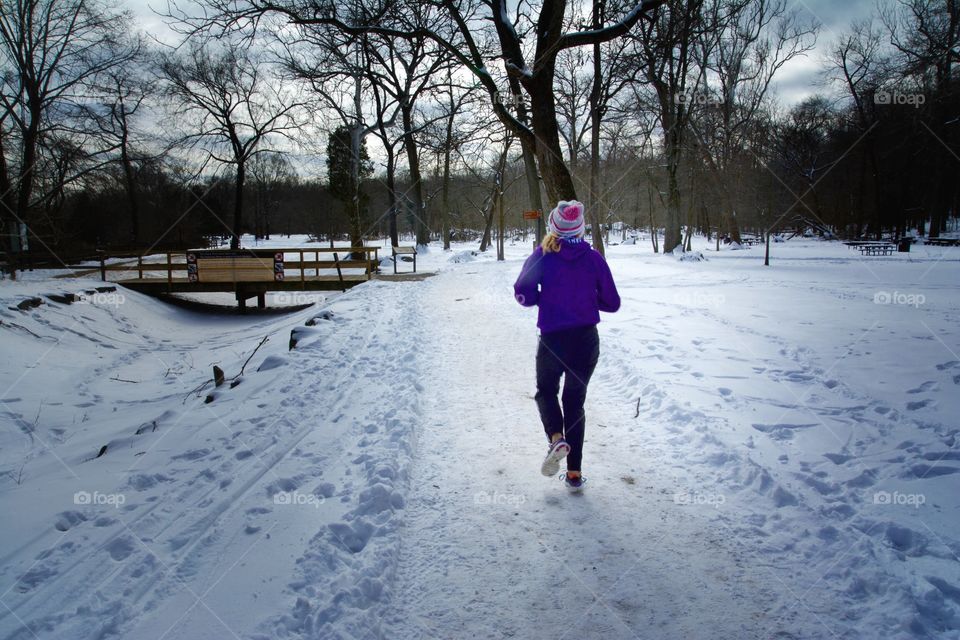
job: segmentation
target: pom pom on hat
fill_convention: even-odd
[[[560,201],[557,206],[552,210],[548,219],[548,230],[558,237],[567,239],[582,236],[585,230],[584,206],[580,201]]]

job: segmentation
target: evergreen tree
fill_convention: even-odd
[[[357,131],[345,126],[340,126],[329,135],[327,147],[327,167],[330,193],[343,204],[345,213],[349,221],[351,240],[351,246],[362,246],[364,231],[366,227],[366,214],[369,197],[362,189],[362,181],[373,175],[373,166],[368,154],[365,140]]]

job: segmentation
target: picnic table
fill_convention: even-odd
[[[928,238],[924,241],[926,245],[939,246],[960,246],[960,239],[956,238]]]
[[[885,256],[892,255],[896,249],[896,245],[890,243],[880,242],[870,242],[872,243],[861,244],[855,247],[860,251],[861,255],[876,256],[881,255]]]

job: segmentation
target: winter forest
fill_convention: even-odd
[[[27,224],[30,253],[85,254],[99,248],[196,245],[212,237],[307,233],[323,239],[415,236],[418,243],[490,237],[491,229],[509,235],[525,231],[520,213],[576,197],[587,203],[591,226],[651,232],[654,249],[668,252],[697,234],[740,242],[741,236],[809,230],[846,238],[898,237],[912,229],[935,238],[955,223],[953,114],[959,101],[952,83],[960,10],[949,2],[883,0],[839,31],[824,31],[809,8],[786,0],[702,0],[632,3],[365,2],[200,2],[150,6],[163,29],[150,33],[121,2],[4,2],[0,46],[3,68],[0,186],[6,230],[17,241],[17,224]],[[778,76],[818,50],[816,84],[800,100],[787,105],[776,90]],[[596,233],[594,246],[610,238]]]
[[[960,76],[960,0],[0,0],[0,640],[472,640],[960,640]]]

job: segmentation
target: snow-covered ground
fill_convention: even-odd
[[[439,274],[421,282],[372,281],[342,294],[317,294],[318,305],[289,315],[213,315],[173,307],[128,290],[92,293],[69,305],[46,298],[38,308],[17,309],[21,299],[94,289],[97,280],[45,278],[40,271],[0,286],[0,510],[0,638],[865,638],[960,638],[960,501],[958,497],[960,388],[960,249],[915,246],[909,254],[865,258],[837,243],[794,240],[773,246],[772,267],[762,267],[762,249],[703,251],[707,261],[689,262],[652,254],[648,243],[608,247],[608,257],[625,303],[619,313],[602,317],[601,358],[587,399],[586,492],[576,497],[538,472],[545,444],[534,403],[535,312],[513,302],[511,285],[530,246],[516,242],[502,264],[461,244],[448,253],[433,247],[418,257],[418,269]],[[227,385],[202,387],[215,363],[226,371]],[[229,385],[250,357],[238,386]]]

